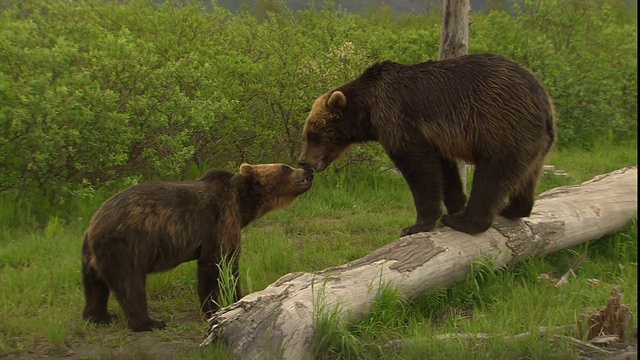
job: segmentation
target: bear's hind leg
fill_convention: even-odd
[[[161,329],[166,326],[164,322],[151,319],[148,313],[147,297],[146,290],[146,274],[134,273],[128,275],[124,278],[111,282],[113,290],[127,318],[129,328],[134,331],[151,331],[157,329]]]
[[[217,252],[211,257],[204,257],[198,260],[197,278],[198,280],[198,293],[201,304],[201,309],[207,317],[211,316],[214,312],[218,310],[221,302],[221,291],[229,291],[232,289],[221,289],[219,281],[220,277],[220,270],[219,265],[221,262],[221,253],[225,254],[225,263],[231,266],[231,272],[234,279],[225,279],[226,285],[232,285],[227,281],[231,280],[235,283],[233,291],[233,302],[238,301],[242,296],[239,272],[240,245],[232,246],[233,250]],[[223,294],[228,297],[231,294]],[[228,274],[227,268],[224,273]]]
[[[103,324],[108,324],[112,322],[112,315],[108,313],[107,304],[108,306],[109,288],[102,278],[98,275],[96,271],[83,261],[82,268],[82,279],[85,297],[85,307],[83,313],[83,319],[94,323]]]
[[[471,193],[468,204],[464,211],[457,214],[449,215],[445,215],[442,219],[443,224],[456,230],[469,234],[477,234],[486,231],[491,225],[498,210],[503,204],[504,200],[513,190],[513,184],[517,184],[520,180],[516,177],[522,173],[516,163],[499,162],[485,163],[480,162],[476,165]]]
[[[220,261],[220,256],[218,251],[214,257],[203,257],[198,260],[197,275],[197,287],[201,309],[207,318],[219,309],[219,295],[220,289],[218,281],[220,272],[218,265]]]
[[[535,190],[541,169],[541,166],[537,166],[533,172],[520,188],[510,195],[508,204],[500,213],[501,216],[511,219],[515,219],[530,216],[534,204]]]
[[[444,203],[448,214],[454,214],[464,210],[467,198],[464,193],[459,171],[457,161],[443,158],[441,160],[443,175],[443,191]]]

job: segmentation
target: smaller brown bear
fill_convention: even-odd
[[[197,260],[198,293],[202,310],[209,315],[219,307],[213,302],[219,298],[218,265],[223,255],[234,255],[232,266],[234,275],[238,280],[238,266],[241,242],[241,229],[257,218],[293,202],[295,198],[311,188],[313,176],[311,172],[281,164],[269,164],[255,165],[243,164],[238,173],[212,169],[196,181],[143,183],[124,190],[106,201],[94,215],[84,236],[82,251],[82,276],[86,303],[83,314],[83,319],[97,323],[111,323],[112,317],[107,310],[109,294],[112,290],[127,317],[129,328],[135,331],[147,331],[164,328],[166,323],[149,318],[146,291],[146,274],[169,270],[185,262]],[[241,297],[239,282],[235,290],[235,300]]]

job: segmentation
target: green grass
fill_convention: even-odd
[[[408,302],[392,289],[384,289],[368,317],[356,324],[348,326],[327,315],[317,337],[323,339],[320,358],[384,359],[388,358],[425,359],[425,348],[432,359],[447,358],[503,359],[528,358],[581,359],[570,348],[550,341],[550,335],[516,341],[503,338],[531,331],[535,333],[540,325],[549,327],[576,325],[578,317],[584,312],[588,314],[605,305],[613,287],[622,289],[625,301],[633,313],[637,313],[637,225],[634,223],[620,233],[594,243],[544,257],[532,258],[506,269],[493,269],[490,264],[478,263],[466,281]],[[558,279],[584,251],[589,255],[587,262],[577,271],[578,276],[565,285],[556,288],[553,282],[538,279],[538,275],[550,272]],[[487,334],[494,337],[488,340],[471,342],[467,339],[440,340],[435,337],[442,334]],[[405,344],[399,352],[390,351],[390,342],[405,339]],[[600,283],[592,283],[590,279],[597,279]]]
[[[575,325],[580,314],[604,306],[612,288],[617,287],[624,293],[624,302],[637,314],[637,226],[635,222],[621,232],[596,242],[543,257],[532,258],[506,269],[492,269],[491,264],[477,263],[467,280],[408,302],[392,289],[383,289],[370,315],[356,324],[345,324],[335,314],[335,309],[317,309],[316,359],[424,359],[425,353],[431,358],[513,359],[518,358],[555,359],[578,359],[577,354],[569,346],[545,337],[515,341],[502,338],[547,326]],[[113,300],[109,306],[121,318],[111,326],[95,326],[81,321],[83,301],[80,273],[80,248],[82,236],[91,215],[109,194],[98,192],[67,202],[63,207],[40,209],[33,202],[0,200],[0,339],[0,354],[22,357],[64,357],[71,349],[80,358],[151,358],[166,357],[200,359],[231,358],[226,350],[217,344],[203,350],[197,347],[207,326],[199,314],[194,262],[184,264],[169,272],[149,276],[149,299],[152,316],[168,322],[167,329],[149,334],[136,334],[127,330],[119,306]],[[246,293],[262,289],[286,273],[298,271],[312,272],[351,261],[397,239],[402,228],[411,224],[415,217],[411,195],[403,179],[391,172],[381,173],[355,168],[336,174],[327,172],[316,176],[314,189],[300,198],[289,208],[267,215],[243,231],[243,248],[241,256],[241,283]],[[570,174],[566,177],[544,176],[538,190],[585,181],[596,175],[637,163],[636,143],[604,146],[591,150],[558,151],[547,161]],[[548,272],[558,279],[585,251],[589,256],[569,284],[557,288],[537,277]],[[436,335],[448,333],[485,333],[491,336],[488,341],[472,341],[459,339],[439,340]],[[399,339],[403,344],[398,351],[388,344]]]

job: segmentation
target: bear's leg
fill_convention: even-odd
[[[463,210],[467,199],[464,193],[458,167],[457,162],[454,160],[443,158],[441,160],[443,176],[443,189],[444,203],[448,214],[454,214]]]
[[[219,308],[216,302],[219,302],[219,285],[218,280],[220,271],[217,265],[220,261],[219,256],[215,258],[199,258],[197,264],[197,287],[201,308],[205,315],[209,316]]]
[[[83,319],[94,323],[103,324],[108,324],[112,322],[112,317],[108,312],[108,307],[109,289],[106,283],[100,278],[95,269],[92,268],[83,262],[82,267],[82,276],[85,298],[85,307],[83,313]]]
[[[154,320],[149,317],[148,310],[146,288],[146,273],[138,271],[136,272],[128,272],[123,276],[113,277],[109,279],[109,283],[127,318],[129,328],[134,331],[149,331],[157,329],[161,329],[166,326],[164,322]]]
[[[421,232],[427,232],[434,229],[437,221],[442,214],[440,207],[442,202],[443,180],[441,157],[434,152],[425,150],[422,154],[418,153],[390,153],[389,156],[400,171],[407,182],[412,193],[417,214],[416,224],[403,230],[400,236],[405,236]]]
[[[146,253],[143,249],[131,249],[130,242],[115,238],[102,242],[109,245],[95,249],[97,256],[101,259],[99,272],[119,302],[127,318],[129,328],[134,331],[149,331],[164,328],[165,324],[150,318],[148,312],[146,288],[146,268],[142,268],[140,264],[148,264],[150,260],[144,257]]]
[[[242,293],[240,281],[239,267],[240,259],[240,246],[238,246],[234,251],[235,257],[234,255],[234,260],[232,265],[233,267],[233,273],[235,281],[235,287],[234,302],[237,302],[243,296]]]
[[[506,218],[513,219],[530,216],[534,204],[535,190],[541,169],[541,165],[536,167],[532,174],[527,178],[520,188],[510,195],[508,205],[501,211],[500,215]]]
[[[85,307],[83,313],[83,319],[92,322],[102,324],[108,324],[112,322],[112,317],[108,312],[108,308],[109,288],[103,279],[99,276],[97,271],[87,263],[94,257],[89,246],[87,237],[85,236],[82,248],[82,280],[85,298]]]
[[[210,257],[198,259],[198,268],[197,272],[198,282],[198,293],[202,310],[206,316],[209,316],[219,309],[220,297],[220,284],[218,281],[220,274],[220,270],[218,266],[220,259],[217,254],[218,259],[213,259]],[[240,299],[242,296],[239,278],[239,265],[240,247],[238,246],[233,250],[229,251],[226,259],[228,265],[231,260],[230,265],[235,284],[233,298],[234,302]]]
[[[503,162],[483,163],[479,162],[476,165],[471,193],[466,209],[461,213],[450,215],[445,215],[442,219],[442,223],[458,231],[464,232],[468,234],[476,234],[484,232],[491,226],[494,217],[498,210],[503,204],[504,200],[513,190],[514,184],[519,183],[518,175],[523,172],[516,162],[511,163]]]

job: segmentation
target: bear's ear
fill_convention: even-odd
[[[247,163],[243,163],[240,167],[239,171],[241,175],[248,176],[253,174],[253,166]]]
[[[331,94],[331,95],[327,103],[327,104],[330,109],[334,109],[336,108],[340,109],[345,107],[346,105],[346,100],[347,102],[345,95],[340,91],[336,91]]]

